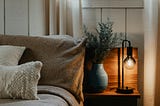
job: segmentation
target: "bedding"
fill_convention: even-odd
[[[0,45],[0,65],[5,65],[9,66],[12,65],[17,65],[25,49],[25,47],[21,46],[6,45]]]
[[[73,95],[66,90],[62,88],[53,86],[40,86],[39,84],[38,89],[38,98],[39,96],[40,100],[29,100],[13,99],[15,100],[11,99],[0,99],[0,106],[79,106],[79,104]]]
[[[40,36],[27,36],[13,35],[15,36],[9,35],[0,35],[0,45],[6,45],[21,46],[26,47],[26,48],[19,62],[19,65],[27,62],[34,61],[40,61],[44,64],[40,72],[41,77],[38,83],[38,87],[41,86],[46,86],[48,87],[43,90],[39,90],[38,93],[39,91],[38,97],[40,97],[40,100],[34,101],[36,100],[17,100],[11,100],[9,99],[8,101],[4,100],[0,100],[2,105],[3,106],[5,105],[3,104],[9,104],[7,105],[12,104],[12,106],[18,106],[18,104],[25,103],[25,105],[23,106],[36,106],[34,105],[46,106],[45,103],[48,104],[48,99],[49,99],[49,103],[50,102],[54,101],[57,103],[50,103],[55,105],[52,106],[62,106],[57,102],[53,99],[54,98],[61,98],[61,100],[57,100],[66,106],[69,104],[71,104],[67,106],[79,106],[82,105],[84,99],[83,96],[82,86],[83,80],[83,69],[85,53],[85,48],[84,43],[85,39],[77,40],[76,40],[72,37],[68,35]],[[64,90],[60,92],[57,92],[60,90],[56,90],[52,87],[56,87],[62,89]],[[44,101],[44,96],[48,98]],[[63,91],[68,92],[67,94],[63,93]],[[51,88],[55,90],[49,90],[50,91],[47,90]],[[9,100],[9,103],[4,103],[5,101],[8,102]],[[40,91],[44,91],[43,93]],[[50,101],[50,97],[52,98]]]
[[[39,61],[34,61],[36,62],[30,62],[23,64],[15,66],[8,66],[0,65],[0,98],[4,99],[8,98],[17,99],[29,99],[33,100],[35,99],[39,99],[37,95],[37,89],[38,81],[40,77],[40,72],[42,65],[43,64]]]

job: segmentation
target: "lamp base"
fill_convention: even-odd
[[[127,88],[117,88],[116,92],[119,93],[125,94],[129,94],[133,93],[133,88],[125,87]]]

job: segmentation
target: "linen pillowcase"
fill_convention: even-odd
[[[30,99],[32,100],[39,99],[37,95],[37,87],[38,81],[40,77],[40,71],[42,67],[42,62],[38,61],[34,61],[36,62],[30,62],[15,66],[6,66],[0,65],[0,98],[7,99],[7,98],[20,99]]]
[[[0,65],[4,65],[9,66],[17,65],[25,49],[25,47],[19,46],[5,45],[0,45]]]

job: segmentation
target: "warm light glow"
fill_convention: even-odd
[[[133,69],[135,65],[136,62],[133,57],[128,56],[124,61],[124,64],[125,68],[129,69]]]

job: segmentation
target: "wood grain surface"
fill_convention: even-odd
[[[103,64],[104,64],[104,67],[108,75],[109,79],[109,81],[107,89],[112,89],[117,88],[118,84],[118,48],[115,48],[115,50],[114,48],[106,58]],[[137,73],[138,69],[137,71],[138,67],[138,50],[137,48],[133,48],[133,56],[136,61],[136,63],[133,69],[129,70],[128,71],[125,67],[124,70],[124,82],[125,80],[124,85],[126,86],[134,88],[136,91],[137,89]],[[125,55],[124,57],[126,57],[126,56],[126,48],[124,53]],[[120,53],[120,60],[122,59],[121,56],[122,57]],[[120,70],[121,72],[121,68],[120,66]]]

